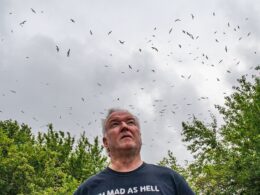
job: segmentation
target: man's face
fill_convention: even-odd
[[[118,111],[112,113],[107,120],[105,127],[106,131],[103,138],[103,142],[105,147],[108,148],[111,153],[126,151],[138,151],[139,153],[142,144],[141,139],[141,135],[138,123],[133,115],[128,112],[124,111]]]

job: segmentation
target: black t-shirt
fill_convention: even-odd
[[[190,188],[182,176],[170,169],[165,167],[144,163],[140,167],[135,170],[128,172],[117,172],[109,168],[107,168],[98,174],[93,176],[80,185],[74,195],[130,195],[128,194],[138,195],[194,195],[193,191]]]

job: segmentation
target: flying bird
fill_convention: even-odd
[[[225,46],[225,50],[227,53],[227,46]]]
[[[59,48],[56,44],[56,51],[59,52]]]
[[[71,22],[75,23],[75,20],[74,19],[70,19]]]
[[[109,35],[113,32],[111,31],[109,31],[108,34]]]
[[[150,47],[157,52],[158,52],[158,49],[155,47]]]
[[[126,42],[124,41],[119,40],[120,44],[124,44]]]
[[[90,35],[93,35],[93,33],[90,29]]]
[[[170,35],[172,31],[172,27],[169,31],[169,33]]]
[[[175,19],[175,22],[182,21],[179,19]]]
[[[194,19],[194,15],[192,13],[191,15],[192,19]]]
[[[28,21],[25,20],[21,22],[20,23],[20,24],[23,28],[23,25]]]
[[[15,93],[17,92],[14,90],[10,90],[10,92]]]
[[[31,11],[36,14],[36,11],[32,8],[31,7]]]
[[[70,48],[67,52],[67,57],[71,56],[70,55]]]

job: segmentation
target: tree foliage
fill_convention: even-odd
[[[247,81],[246,76],[242,76],[238,81],[240,86],[233,87],[235,91],[232,95],[225,97],[225,102],[224,106],[216,105],[217,109],[224,120],[224,124],[218,127],[216,118],[212,114],[212,123],[208,124],[199,120],[194,116],[192,122],[182,122],[183,129],[182,133],[183,137],[183,141],[187,143],[187,149],[193,154],[194,160],[185,169],[183,168],[184,175],[192,186],[195,191],[199,194],[260,194],[260,157],[259,153],[260,149],[260,79],[256,77],[253,83]],[[176,161],[169,162],[169,159],[173,159],[173,156],[169,155],[161,162],[167,162],[170,167],[172,163],[174,168],[176,168]],[[176,170],[181,169],[178,166]]]
[[[24,124],[20,125],[15,121],[8,120],[6,121],[0,121],[0,191],[2,195],[27,194],[72,194],[81,182],[102,169],[106,164],[106,157],[103,156],[103,148],[99,145],[98,138],[95,138],[93,143],[90,143],[84,132],[75,144],[75,138],[68,133],[53,130],[53,126],[49,124],[47,133],[40,133],[36,136],[33,135],[30,127]]]

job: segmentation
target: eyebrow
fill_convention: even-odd
[[[107,123],[108,124],[110,124],[112,122],[118,122],[119,121],[119,117],[115,117],[117,118],[113,118],[112,120],[108,120]],[[134,117],[130,116],[123,119],[126,120],[134,120],[136,123],[136,119]]]

